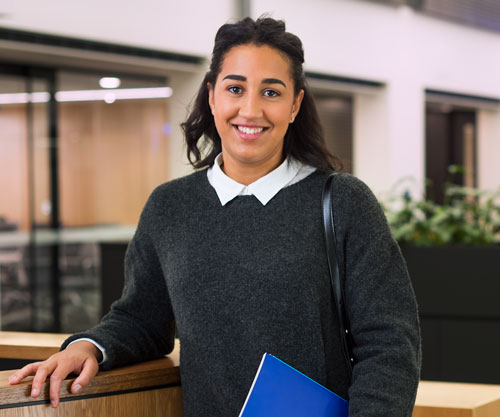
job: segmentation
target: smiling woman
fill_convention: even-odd
[[[348,174],[337,175],[333,187],[337,261],[342,272],[356,360],[351,379],[348,365],[343,355],[338,313],[334,306],[322,226],[321,194],[326,180],[338,162],[327,152],[318,115],[304,76],[302,43],[296,36],[285,31],[285,23],[268,18],[248,19],[222,26],[217,33],[210,69],[201,85],[184,129],[190,160],[197,172],[157,187],[148,200],[126,255],[124,293],[97,327],[70,337],[63,344],[62,351],[42,363],[30,365],[11,377],[14,384],[34,373],[33,396],[39,395],[42,382],[51,374],[50,393],[56,407],[61,380],[71,372],[80,373],[71,390],[80,393],[97,371],[98,359],[102,369],[162,356],[172,351],[176,327],[181,347],[181,374],[185,417],[235,417],[241,410],[264,352],[271,353],[349,401],[349,417],[410,417],[419,377],[420,345],[416,304],[404,262],[378,202],[365,184]]]

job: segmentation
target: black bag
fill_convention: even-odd
[[[348,315],[345,306],[345,299],[342,280],[340,274],[336,251],[336,243],[335,228],[333,214],[333,182],[338,173],[333,172],[328,177],[325,183],[322,196],[323,223],[326,249],[330,276],[334,298],[339,320],[343,353],[347,364],[349,375],[352,381],[352,370],[355,363],[355,359],[353,353],[353,343]]]

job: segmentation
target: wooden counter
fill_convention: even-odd
[[[416,400],[416,404],[413,417],[500,417],[500,385],[494,385],[438,382],[421,381],[419,387]]]
[[[10,332],[0,331],[0,358],[19,359],[25,359],[42,360],[46,359],[53,354],[58,352],[61,345],[66,338],[70,336],[69,334],[32,333],[22,332]]]
[[[70,387],[75,377],[66,378],[61,387],[61,402],[55,410],[49,405],[49,382],[45,383],[38,398],[30,397],[32,376],[17,385],[9,385],[8,378],[14,371],[0,371],[0,417],[26,417],[31,416],[40,417],[44,416],[71,417],[80,416],[153,417],[161,415],[167,417],[183,417],[183,410],[179,366],[179,346],[166,358],[145,362],[98,373],[81,394],[75,395],[70,392]],[[12,332],[0,332],[0,356],[12,358],[29,358],[44,359],[41,351],[45,352],[45,358],[58,351],[60,344],[68,335],[31,334]],[[37,344],[29,347],[30,341]]]

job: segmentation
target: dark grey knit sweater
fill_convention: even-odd
[[[175,319],[181,344],[181,373],[186,417],[237,417],[264,352],[273,354],[342,396],[350,396],[350,417],[393,416],[411,416],[419,376],[420,346],[416,306],[406,269],[398,247],[392,238],[384,216],[374,196],[362,182],[345,173],[335,180],[334,210],[340,268],[345,278],[346,299],[355,343],[356,366],[350,388],[340,347],[338,326],[327,269],[321,215],[321,190],[327,175],[317,172],[282,190],[264,207],[254,196],[240,196],[223,207],[207,179],[205,170],[159,186],[149,198],[126,256],[126,282],[122,297],[98,326],[87,332],[72,336],[63,346],[79,337],[90,337],[105,347],[109,360],[101,367],[106,369],[127,363],[159,357],[172,350]]]

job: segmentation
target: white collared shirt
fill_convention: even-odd
[[[265,206],[279,191],[288,186],[298,182],[306,177],[316,170],[316,168],[306,165],[294,159],[288,158],[280,165],[271,172],[252,183],[247,186],[239,183],[226,175],[220,167],[222,160],[222,153],[216,157],[214,165],[207,170],[208,181],[215,190],[223,206],[238,196],[243,195],[253,195]]]

